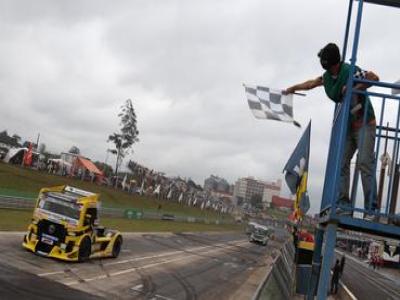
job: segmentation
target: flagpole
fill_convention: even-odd
[[[36,151],[38,151],[40,137],[40,133],[38,133],[36,145]]]

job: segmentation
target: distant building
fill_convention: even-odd
[[[275,196],[279,196],[281,191],[282,181],[283,180],[279,179],[275,182],[266,182],[264,188],[263,194],[262,201],[264,208],[266,207],[270,207],[272,202],[272,198]]]
[[[236,205],[239,205],[244,202],[250,202],[251,197],[254,195],[260,195],[262,198],[262,203],[264,207],[270,207],[272,200],[273,195],[279,195],[281,190],[281,181],[280,179],[275,182],[269,182],[258,180],[252,177],[246,177],[244,178],[239,178],[235,183],[234,190],[233,194],[236,201]]]
[[[212,174],[209,178],[205,179],[204,184],[204,190],[212,191],[216,192],[229,193],[230,187],[229,183],[223,178],[213,175]]]
[[[293,210],[294,208],[294,200],[274,195],[272,198],[272,201],[271,206],[275,208],[280,208]]]

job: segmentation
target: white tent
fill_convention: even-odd
[[[21,151],[26,152],[24,151],[28,151],[28,148],[24,147],[25,148],[13,148],[9,149],[8,153],[6,155],[3,160],[4,162],[9,163],[10,161],[11,160],[18,155],[21,155]]]

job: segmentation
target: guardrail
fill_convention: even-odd
[[[288,240],[284,245],[279,253],[275,258],[272,268],[269,273],[267,273],[263,280],[258,287],[258,288],[252,299],[252,300],[269,299],[288,299],[292,298],[294,282],[294,260],[295,250],[292,242]]]
[[[233,224],[234,222],[230,220],[212,220],[205,218],[189,216],[185,216],[177,215],[163,211],[147,211],[142,209],[130,208],[126,209],[122,208],[117,208],[103,207],[101,210],[101,216],[106,217],[124,218],[133,219],[144,219],[163,220],[183,222],[193,223],[220,224]],[[35,199],[22,197],[0,195],[0,208],[17,209],[33,209],[35,205]]]

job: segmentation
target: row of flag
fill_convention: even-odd
[[[167,197],[166,195],[167,200],[174,200],[180,203],[195,207],[200,207],[201,210],[208,209],[212,209],[218,212],[224,213],[228,213],[232,208],[222,204],[215,200],[210,200],[208,196],[205,198],[202,196],[197,195],[193,192],[183,193],[185,192],[180,192],[178,197],[176,197],[176,191],[174,194],[173,190],[172,183],[168,189]],[[128,176],[126,174],[121,184],[123,190],[129,190]],[[157,184],[151,194],[160,196],[161,191],[161,184]],[[141,194],[145,194],[145,180],[143,180],[138,192]]]

